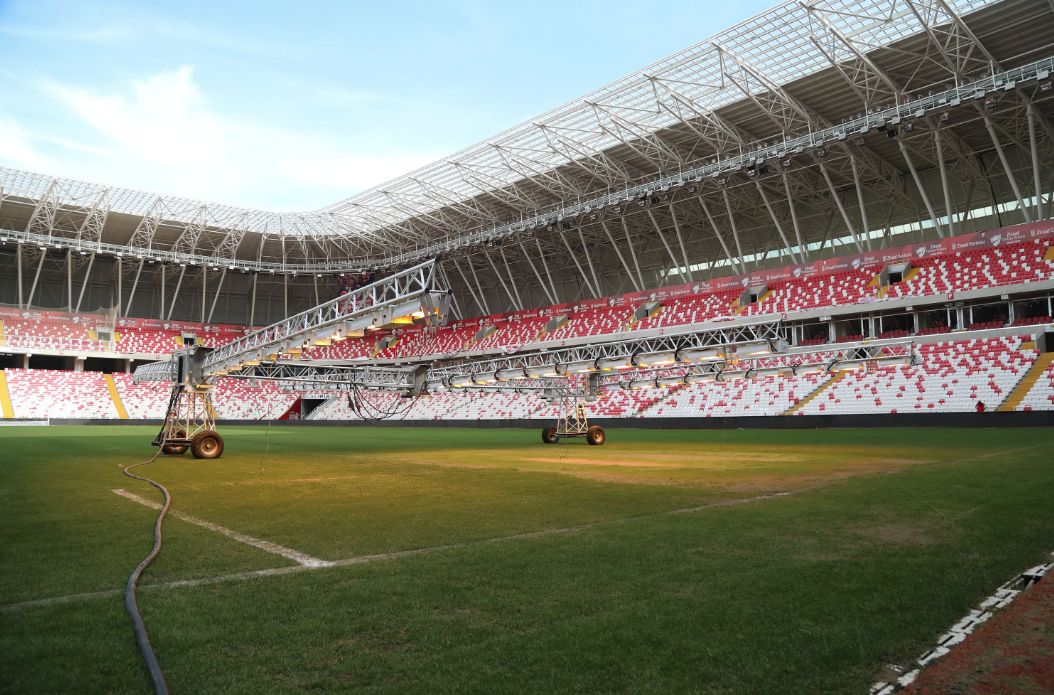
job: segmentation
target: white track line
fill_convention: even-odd
[[[176,518],[226,536],[232,539],[274,554],[280,555],[296,562],[300,565],[307,568],[315,568],[333,566],[332,562],[325,561],[273,543],[243,534],[184,513],[176,510],[170,510],[170,514]],[[112,489],[114,493],[156,510],[160,510],[162,505],[139,496],[123,489]]]

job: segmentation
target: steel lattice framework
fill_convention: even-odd
[[[1020,222],[1049,217],[1054,187],[1054,92],[1048,89],[1054,54],[1054,6],[1044,0],[791,0],[624,78],[432,164],[318,211],[278,214],[0,168],[0,220],[14,208],[19,222],[5,235],[41,249],[59,247],[132,258],[121,268],[136,288],[146,261],[281,274],[404,268],[443,253],[445,270],[462,302],[459,315],[515,309],[650,287],[770,265],[810,260],[843,245],[860,250],[886,243],[909,226],[912,239],[959,234],[1001,214]],[[106,220],[130,215],[134,230],[109,233]]]

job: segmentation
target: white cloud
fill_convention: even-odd
[[[51,84],[45,91],[60,105],[63,118],[58,127],[69,132],[28,133],[11,120],[0,120],[0,157],[4,162],[57,174],[223,202],[274,208],[312,208],[332,203],[347,195],[388,180],[438,158],[439,153],[394,153],[386,157],[353,152],[322,136],[274,128],[256,119],[215,112],[195,81],[191,66],[163,72],[133,83],[127,94],[101,94],[82,88]],[[32,146],[33,141],[47,143],[48,157]]]

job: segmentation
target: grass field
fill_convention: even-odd
[[[1054,434],[1051,430],[611,431],[603,448],[571,440],[547,447],[535,431],[274,427],[225,428],[226,452],[218,462],[166,456],[136,472],[164,483],[173,495],[173,510],[327,561],[352,561],[316,570],[180,519],[168,517],[162,555],[144,576],[139,603],[173,693],[340,691],[388,693],[556,693],[560,692],[865,693],[885,662],[916,655],[995,587],[1054,551]],[[151,457],[153,429],[137,427],[0,428],[0,693],[143,693],[150,688],[118,590],[150,547],[156,511],[112,492],[115,487],[160,502],[157,490],[122,475],[121,467]]]

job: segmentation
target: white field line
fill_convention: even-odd
[[[759,495],[754,497],[719,501],[702,505],[625,518],[596,521],[569,527],[529,532],[480,540],[348,558],[329,562],[318,560],[316,565],[304,564],[201,578],[143,585],[138,590],[178,588],[280,575],[329,567],[342,567],[413,556],[433,552],[465,548],[506,541],[538,538],[574,532],[607,525],[619,524],[643,519],[698,512],[715,508],[744,504],[790,496],[800,493],[814,491],[862,477],[877,477],[888,474],[881,474],[829,481],[793,490]],[[95,592],[81,593],[0,605],[0,612],[78,600],[119,595],[123,590],[115,589]],[[985,454],[968,458],[923,464],[927,466],[974,461],[997,455],[1038,448],[1044,444]],[[204,525],[208,528],[218,529],[222,528],[178,512],[169,511],[179,518]],[[118,493],[159,510],[160,505],[122,490]],[[231,533],[237,533],[226,529],[222,530]]]
[[[199,526],[228,537],[239,542],[288,558],[307,568],[330,567],[333,563],[319,559],[289,548],[237,532],[176,510],[169,510],[171,515],[183,521]],[[162,505],[122,489],[112,489],[114,493],[156,510],[160,510]]]

